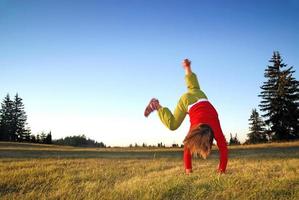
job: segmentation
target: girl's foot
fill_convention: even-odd
[[[158,100],[154,98],[149,102],[149,103],[144,112],[144,116],[147,117],[149,116],[149,114],[156,110],[157,110],[161,107]]]

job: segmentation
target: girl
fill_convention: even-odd
[[[228,157],[228,153],[226,140],[222,132],[217,112],[210,102],[209,102],[205,93],[201,90],[196,76],[191,69],[191,62],[186,58],[183,62],[183,66],[186,74],[185,79],[188,91],[188,92],[182,95],[173,114],[171,112],[167,107],[162,107],[157,99],[153,98],[149,103],[145,110],[144,115],[147,117],[153,111],[157,110],[159,118],[165,126],[171,130],[176,130],[181,124],[187,114],[189,114],[190,120],[190,128],[188,133],[184,140],[184,165],[186,174],[192,173],[192,167],[191,158],[192,154],[197,153],[205,159],[207,158],[211,151],[213,140],[214,137],[220,152],[220,161],[217,172],[224,173],[226,169]]]

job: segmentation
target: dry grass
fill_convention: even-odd
[[[49,145],[32,145],[9,143],[0,143],[0,199],[7,199],[299,199],[299,142],[262,145],[254,145],[230,148],[230,157],[227,174],[219,176],[215,171],[218,163],[218,154],[215,150],[208,160],[194,159],[194,173],[189,176],[183,174],[182,149],[160,149],[150,150],[108,149],[103,150],[66,147],[60,147]]]

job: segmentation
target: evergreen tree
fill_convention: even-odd
[[[36,140],[35,138],[36,143],[41,143],[41,139],[39,134],[37,134],[36,136]]]
[[[4,140],[15,141],[17,140],[17,136],[14,131],[12,127],[13,119],[13,102],[10,98],[9,94],[8,93],[1,104],[0,115],[0,140]]]
[[[241,144],[237,136],[237,134],[233,137],[231,133],[230,134],[230,138],[229,145],[240,145]]]
[[[25,130],[24,135],[24,141],[29,142],[31,142],[31,131],[29,127],[28,126]]]
[[[229,145],[232,145],[234,141],[233,142],[233,137],[231,132],[230,135]]]
[[[30,138],[30,142],[35,143],[37,142],[36,139],[35,135],[31,135]]]
[[[52,144],[52,139],[51,130],[46,136],[44,143],[47,144]]]
[[[41,132],[40,137],[40,143],[46,143],[46,139],[47,135],[45,132]]]
[[[30,136],[30,131],[26,129],[25,125],[26,127],[27,116],[24,109],[24,105],[21,98],[16,93],[15,98],[13,104],[13,114],[12,129],[13,133],[14,133],[17,135],[18,139],[18,141],[25,141],[27,138],[29,141],[28,133]]]
[[[248,136],[248,141],[247,139],[246,143],[262,143],[268,141],[267,134],[264,127],[265,125],[265,124],[259,114],[255,108],[254,110],[253,108],[252,113],[249,119],[250,131],[247,136]]]
[[[264,75],[267,80],[261,87],[262,91],[259,96],[262,100],[259,106],[264,113],[262,116],[266,118],[265,123],[269,126],[271,131],[273,135],[273,140],[287,140],[299,138],[299,112],[298,108],[299,96],[299,83],[293,76],[294,72],[293,67],[287,68],[287,64],[284,64],[279,52],[274,52],[272,57],[270,61],[271,65],[269,65],[265,71]]]

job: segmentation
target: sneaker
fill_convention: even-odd
[[[149,103],[144,112],[144,116],[147,117],[149,116],[149,114],[158,109],[159,103],[159,101],[157,99],[153,98]]]

